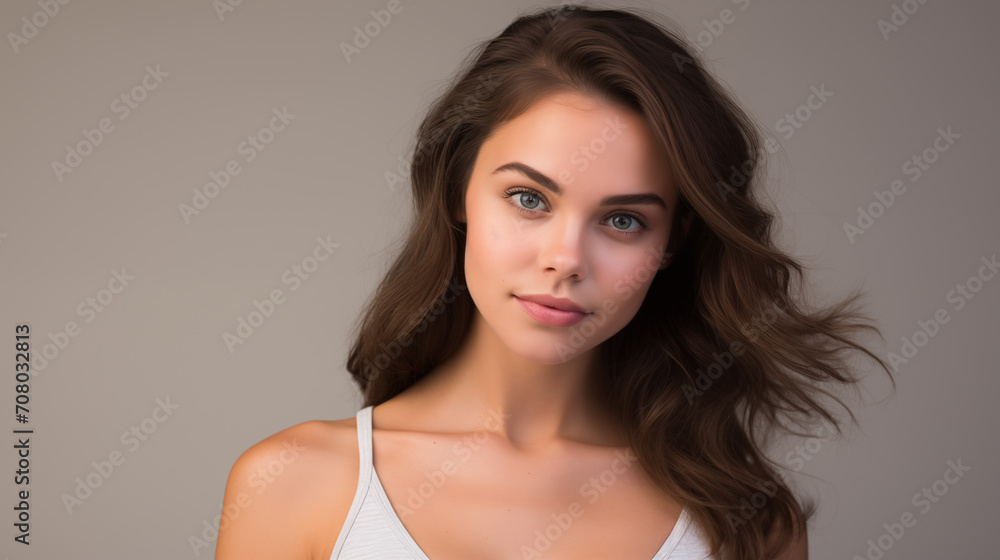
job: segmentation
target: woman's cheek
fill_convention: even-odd
[[[609,256],[601,261],[602,286],[605,292],[611,298],[616,300],[627,307],[631,299],[638,293],[644,293],[652,281],[655,270],[650,270],[646,263],[645,254],[631,251],[624,255],[619,252],[617,256]]]
[[[597,259],[607,276],[615,280],[628,278],[635,275],[637,260],[631,252],[625,254],[619,247],[617,251],[608,251]]]
[[[514,216],[510,216],[508,212],[494,217],[487,223],[488,237],[491,241],[489,249],[492,258],[499,259],[515,259],[529,251],[532,244],[538,241],[539,231],[530,229],[526,221]]]
[[[506,216],[489,215],[471,216],[468,232],[467,255],[467,262],[471,262],[476,269],[484,272],[488,270],[490,275],[504,274],[508,271],[498,270],[524,252],[524,239],[520,238],[510,220]]]

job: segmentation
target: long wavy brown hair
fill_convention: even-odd
[[[453,353],[467,332],[474,308],[464,278],[465,225],[456,219],[480,145],[495,128],[520,114],[544,94],[573,90],[632,110],[643,117],[665,152],[679,194],[675,220],[691,219],[691,227],[668,267],[656,274],[638,313],[627,326],[599,346],[601,395],[622,422],[639,463],[661,490],[683,502],[710,542],[713,556],[727,560],[756,560],[775,556],[800,537],[817,504],[799,505],[782,467],[767,454],[776,434],[811,435],[799,429],[817,420],[843,434],[842,422],[821,399],[824,395],[846,409],[852,422],[858,420],[834,390],[857,387],[860,379],[848,360],[857,351],[873,359],[892,378],[888,365],[856,339],[863,330],[885,338],[860,310],[860,289],[837,303],[809,310],[802,293],[804,265],[775,246],[773,227],[775,213],[767,208],[758,192],[767,160],[762,131],[706,70],[671,22],[657,23],[656,15],[630,8],[618,10],[569,5],[522,14],[498,36],[475,47],[444,94],[431,107],[418,129],[410,170],[415,215],[404,244],[355,325],[347,368],[364,395],[364,406],[380,404],[406,389]]]

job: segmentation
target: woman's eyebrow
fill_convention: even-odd
[[[495,174],[506,171],[514,171],[528,178],[552,192],[558,195],[562,195],[562,189],[554,180],[524,163],[515,161],[500,166],[490,174]],[[659,195],[652,193],[641,193],[609,196],[602,199],[600,205],[604,206],[625,205],[658,205],[666,210],[667,206],[665,202]]]

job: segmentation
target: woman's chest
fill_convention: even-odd
[[[473,445],[468,442],[441,440],[429,445],[387,437],[376,444],[375,465],[378,487],[385,496],[404,532],[431,560],[543,558],[551,560],[594,558],[614,558],[624,560],[652,560],[668,536],[681,514],[681,507],[656,489],[643,473],[633,454],[627,450],[552,454],[537,457],[506,453],[499,446]]]

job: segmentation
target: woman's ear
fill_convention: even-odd
[[[674,256],[678,253],[686,237],[694,220],[695,213],[689,212],[680,219],[674,219],[672,223],[670,235],[665,252],[661,259],[661,264],[658,270],[666,269],[672,261]]]

